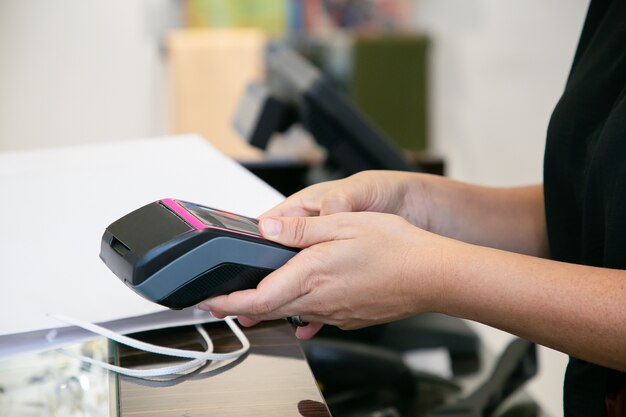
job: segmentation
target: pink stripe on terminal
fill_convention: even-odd
[[[209,227],[203,223],[186,210],[179,205],[175,200],[171,199],[162,199],[161,202],[180,217],[191,226],[196,229],[199,230]]]

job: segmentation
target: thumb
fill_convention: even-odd
[[[336,227],[331,215],[323,217],[270,217],[261,219],[259,224],[261,232],[264,238],[271,240],[289,247],[304,248],[323,242],[335,239]]]

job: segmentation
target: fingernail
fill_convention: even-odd
[[[278,220],[271,218],[266,218],[261,221],[261,226],[264,236],[269,237],[278,237],[282,229],[282,223]]]
[[[206,311],[210,311],[210,305],[207,303],[201,303],[197,305],[197,307],[198,309]]]

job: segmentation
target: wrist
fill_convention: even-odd
[[[437,185],[439,177],[428,174],[408,174],[404,176],[402,183],[403,187],[403,195],[402,206],[399,215],[421,229],[429,231],[433,231],[433,213],[435,209],[436,194],[441,191]]]
[[[463,286],[471,279],[471,274],[468,273],[471,266],[474,249],[471,245],[464,242],[448,238],[441,238],[450,242],[442,252],[442,256],[439,276],[436,284],[433,302],[435,312],[455,316],[459,316],[459,306],[465,290]]]
[[[415,228],[416,239],[410,254],[405,262],[412,267],[406,270],[407,293],[414,295],[410,302],[414,309],[413,314],[428,312],[434,312],[452,315],[458,305],[458,296],[463,293],[462,284],[466,272],[464,267],[470,260],[472,245]]]
[[[463,293],[463,286],[469,278],[467,275],[467,268],[471,262],[470,260],[472,251],[471,245],[454,239],[443,237],[439,237],[446,242],[441,252],[439,271],[435,285],[432,302],[433,306],[433,311],[449,315],[456,315],[459,298]]]

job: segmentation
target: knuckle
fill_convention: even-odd
[[[322,317],[328,318],[332,317],[335,312],[331,307],[331,306],[326,303],[322,303],[316,306],[316,314]]]
[[[298,272],[300,276],[311,273],[310,272],[313,268],[315,264],[314,264],[317,260],[316,252],[319,252],[319,249],[310,247],[301,250],[298,255],[298,261],[302,261],[299,265]]]
[[[345,212],[341,212],[334,215],[334,237],[343,236],[349,236],[353,234],[353,229],[355,225],[355,221],[358,221],[359,216],[354,213]]]
[[[346,205],[349,201],[349,196],[344,189],[335,189],[328,192],[323,199],[323,203],[327,205]]]
[[[273,311],[273,309],[272,304],[268,301],[270,300],[261,299],[251,305],[251,312],[253,316],[258,317],[267,315]]]
[[[299,296],[303,296],[309,294],[311,291],[313,287],[312,280],[305,276],[301,277],[298,281],[299,287]]]
[[[306,234],[307,224],[305,218],[296,218],[294,222],[291,223],[292,227],[291,233],[293,240],[296,244],[300,244],[304,243],[305,238]]]
[[[354,330],[360,328],[360,326],[350,321],[343,321],[338,324],[337,327],[342,330]]]

